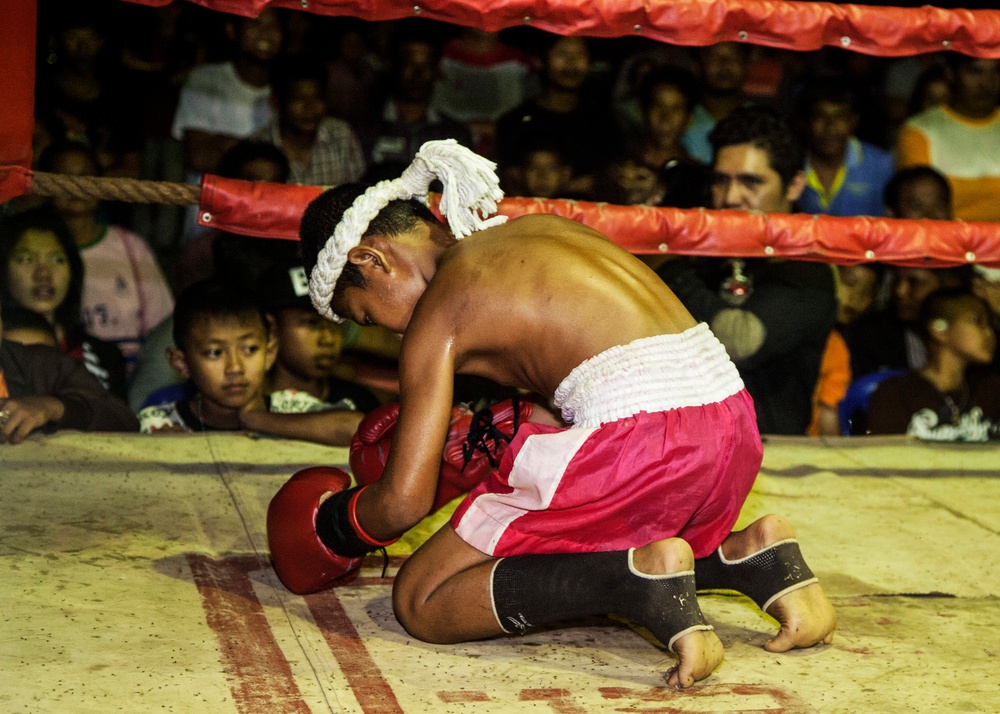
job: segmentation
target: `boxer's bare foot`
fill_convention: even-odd
[[[777,619],[781,627],[777,635],[764,644],[765,649],[772,652],[784,652],[794,648],[802,648],[831,643],[836,624],[835,611],[818,583],[814,583],[788,593],[774,601],[766,613]],[[777,542],[795,537],[792,527],[783,517],[772,514],[758,519],[743,530],[733,532],[722,544],[723,555],[728,559],[739,559],[757,552]]]
[[[720,664],[723,658],[723,645],[712,630],[697,630],[678,638],[672,645],[679,659],[678,663],[665,674],[669,686],[679,689],[690,687],[695,682],[709,676]],[[694,560],[690,546],[682,539],[672,538],[651,543],[634,551],[633,566],[641,573],[652,575],[662,575],[693,570]]]

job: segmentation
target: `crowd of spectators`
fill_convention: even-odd
[[[690,49],[633,37],[606,39],[558,36],[527,28],[488,32],[419,19],[375,23],[267,8],[255,19],[218,13],[184,2],[155,8],[126,3],[40,0],[33,169],[60,173],[195,182],[205,173],[250,180],[325,185],[396,178],[427,139],[453,138],[496,161],[506,194],[664,206],[1000,222],[1000,62],[950,53],[879,59],[835,48],[802,54],[731,42]],[[145,431],[243,428],[343,444],[363,412],[394,398],[397,341],[374,328],[325,326],[309,307],[295,245],[216,232],[198,225],[194,209],[27,196],[0,207],[0,296],[5,322],[4,342],[36,341],[83,366],[83,376],[129,404]],[[841,267],[774,260],[648,260],[697,318],[710,324],[737,364],[756,403],[762,432],[791,434],[866,433],[865,414],[839,410],[850,383],[875,373],[919,381],[934,419],[894,415],[876,423],[926,436],[938,424],[957,439],[987,432],[1000,418],[995,331],[1000,312],[1000,273],[975,266],[940,270],[871,265]],[[508,396],[500,387],[471,380],[456,387],[459,397],[471,401]],[[956,429],[974,408],[988,427]],[[66,420],[54,407],[36,427]]]

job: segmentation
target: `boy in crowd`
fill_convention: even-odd
[[[628,202],[684,208],[693,208],[707,205],[709,201],[710,169],[692,158],[683,144],[682,138],[691,121],[692,113],[699,95],[697,80],[686,70],[667,65],[651,70],[639,86],[639,99],[642,111],[643,132],[630,154],[638,165],[646,168],[654,173],[660,195],[654,200]]]
[[[3,339],[4,331],[2,318],[0,314],[0,444],[18,444],[36,430],[74,429],[88,431],[135,431],[137,424],[126,404],[106,391],[83,366],[53,347],[41,344],[26,345]]]
[[[749,76],[751,47],[745,43],[725,42],[695,49],[695,66],[701,86],[701,101],[693,110],[691,120],[683,138],[684,144],[692,158],[709,166],[713,159],[713,148],[708,136],[716,125],[735,110],[749,103],[750,99],[743,89]]]
[[[173,326],[174,346],[167,349],[167,359],[178,375],[192,383],[196,391],[189,399],[146,408],[139,412],[141,432],[178,431],[237,430],[242,428],[240,413],[255,406],[263,407],[266,374],[276,357],[277,343],[269,333],[266,317],[247,292],[223,282],[209,279],[191,285],[180,294],[174,313]]]
[[[363,416],[350,398],[342,398],[332,405],[308,393],[286,389],[270,394],[268,372],[275,363],[279,348],[270,320],[248,291],[225,281],[211,279],[190,285],[179,297],[173,324],[174,346],[167,349],[168,361],[180,377],[191,382],[195,391],[193,396],[174,402],[145,408],[138,413],[143,433],[166,431],[254,430],[263,433],[338,446],[347,446]],[[361,389],[353,397],[371,406]],[[318,366],[326,365],[325,357]]]
[[[539,38],[541,69],[540,73],[541,87],[539,94],[505,113],[497,122],[496,148],[498,160],[505,174],[516,161],[521,147],[534,136],[557,136],[566,147],[564,157],[572,167],[573,174],[569,187],[574,194],[591,195],[596,174],[611,158],[621,153],[621,142],[610,108],[591,91],[588,83],[593,65],[590,41],[586,38],[542,33]]]
[[[366,161],[369,170],[368,177],[377,176],[388,171],[393,177],[410,161],[423,143],[429,140],[451,137],[468,146],[472,146],[472,134],[466,126],[443,115],[432,106],[432,94],[439,71],[441,55],[440,44],[422,20],[401,22],[394,26],[387,80],[388,96],[381,107],[379,120],[357,128],[359,137],[366,152]]]
[[[538,136],[526,140],[516,163],[511,166],[506,178],[511,182],[506,191],[511,195],[548,199],[571,198],[569,187],[572,176],[572,167],[565,157],[565,151],[560,142],[553,137]]]
[[[873,394],[868,411],[868,431],[874,434],[893,434],[906,433],[923,439],[942,441],[983,441],[1000,438],[1000,375],[994,372],[974,373],[968,368],[991,363],[996,347],[996,335],[992,327],[990,310],[984,301],[965,288],[954,288],[935,291],[924,301],[918,325],[927,350],[928,360],[926,367],[886,379]]]
[[[273,65],[282,48],[284,37],[284,25],[281,11],[275,8],[263,8],[256,17],[227,16],[224,26],[225,34],[231,45],[231,60],[199,64],[188,73],[181,88],[170,132],[172,137],[183,144],[184,164],[187,183],[200,183],[202,173],[215,173],[224,154],[240,140],[263,127],[272,119],[273,113],[270,102]],[[186,208],[182,242],[191,240],[206,230],[197,223],[197,206]]]
[[[243,138],[266,124],[271,115],[269,100],[271,94],[270,77],[274,61],[281,49],[283,38],[283,26],[279,9],[266,8],[253,18],[229,16],[224,24],[226,36],[232,46],[232,59],[226,62],[203,64],[196,67],[189,73],[182,87],[171,130],[172,137],[183,142],[189,181],[196,182],[202,172],[214,172],[223,154]]]
[[[891,218],[916,220],[920,219],[953,220],[953,197],[951,187],[945,176],[932,167],[922,165],[901,169],[892,176],[884,188],[883,199],[885,206],[885,215]]]
[[[814,86],[807,94],[802,115],[805,119],[808,157],[805,169],[807,183],[797,203],[798,210],[808,213],[841,216],[882,216],[884,211],[883,191],[895,171],[894,159],[890,153],[855,136],[861,118],[856,94],[844,78],[829,77],[817,79]]]
[[[308,293],[308,279],[301,264],[276,264],[260,280],[263,307],[273,322],[278,348],[277,357],[265,380],[266,390],[269,396],[269,410],[249,409],[242,414],[243,425],[252,430],[337,445],[347,445],[363,415],[379,406],[378,398],[365,387],[336,375],[344,340],[344,327],[323,318],[311,305]]]
[[[498,467],[473,489],[449,522],[407,560],[394,581],[393,610],[408,633],[426,642],[453,643],[502,635],[588,615],[615,613],[638,621],[680,658],[666,678],[672,687],[686,687],[709,675],[722,660],[722,644],[701,615],[694,586],[705,588],[732,587],[748,592],[783,625],[766,647],[775,652],[831,641],[835,612],[805,565],[786,520],[765,516],[741,532],[730,533],[758,470],[762,454],[751,400],[721,344],[646,266],[604,236],[576,222],[550,215],[487,219],[502,195],[491,164],[453,142],[430,142],[400,179],[373,187],[343,186],[319,196],[303,214],[301,233],[313,304],[329,319],[381,325],[402,336],[400,359],[401,402],[388,460],[380,479],[358,490],[342,470],[317,467],[298,472],[273,498],[267,515],[270,550],[279,576],[296,592],[313,592],[355,574],[365,554],[389,543],[423,519],[432,506],[452,415],[454,374],[473,374],[540,394],[557,405],[569,427],[522,424]],[[399,197],[423,195],[434,176],[442,180],[451,234],[421,202]],[[777,569],[760,566],[759,552]]]
[[[250,138],[271,143],[286,153],[290,167],[289,183],[330,186],[359,180],[366,170],[363,148],[350,125],[344,120],[328,116],[326,100],[325,71],[320,67],[301,64],[282,65],[273,82],[272,103],[276,113],[276,119],[253,134]]]
[[[900,369],[921,369],[926,365],[927,355],[924,341],[920,336],[917,323],[922,303],[928,295],[941,288],[968,287],[972,274],[970,267],[931,268],[894,266],[888,270],[891,281],[890,304],[862,316],[845,335],[850,349],[852,372],[855,378],[881,371]],[[917,166],[899,170],[886,186],[884,196],[886,217],[914,220],[926,219],[949,220],[953,218],[951,189],[947,179],[938,171],[928,166]]]

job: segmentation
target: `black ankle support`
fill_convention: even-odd
[[[502,559],[495,564],[491,577],[491,590],[494,613],[504,632],[522,634],[529,628],[587,616],[615,614],[627,617],[646,628],[672,651],[674,642],[681,636],[695,630],[710,630],[702,614],[696,597],[693,571],[661,576],[642,575],[631,566],[631,550],[601,553],[528,555]]]
[[[734,590],[749,596],[764,612],[777,599],[787,593],[817,581],[801,554],[797,541],[789,539],[774,544],[747,557],[735,560],[727,560],[723,557],[721,547],[710,556],[695,561],[695,575],[698,590]]]

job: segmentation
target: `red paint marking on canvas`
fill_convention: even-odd
[[[470,690],[461,690],[459,691],[440,691],[436,693],[440,700],[446,703],[483,702],[491,700],[487,692]]]
[[[248,573],[260,567],[259,561],[253,557],[215,560],[203,555],[189,554],[187,559],[206,614],[206,621],[218,640],[222,665],[237,710],[243,714],[280,711],[310,713],[294,680],[291,669],[274,637],[254,590]]]
[[[609,700],[625,700],[642,705],[640,710],[644,714],[706,714],[719,711],[718,706],[706,701],[704,709],[698,709],[698,701],[737,696],[768,696],[774,705],[763,709],[726,709],[727,714],[816,714],[816,710],[796,695],[775,687],[751,684],[722,684],[714,685],[696,684],[692,689],[678,691],[665,687],[645,689],[636,689],[624,687],[610,687],[598,688],[602,698]],[[646,703],[659,703],[665,706],[649,707]],[[678,708],[668,705],[672,701],[682,705]],[[631,711],[634,705],[630,706],[622,711]]]
[[[336,588],[326,592],[308,596],[304,598],[331,651],[336,659],[363,711],[367,714],[402,714],[402,710],[392,689],[371,657],[364,643],[336,595]]]
[[[538,689],[524,689],[520,691],[519,696],[520,701],[545,701],[553,711],[563,714],[586,714],[587,709],[579,705],[573,700],[569,690],[558,688],[542,688]]]

